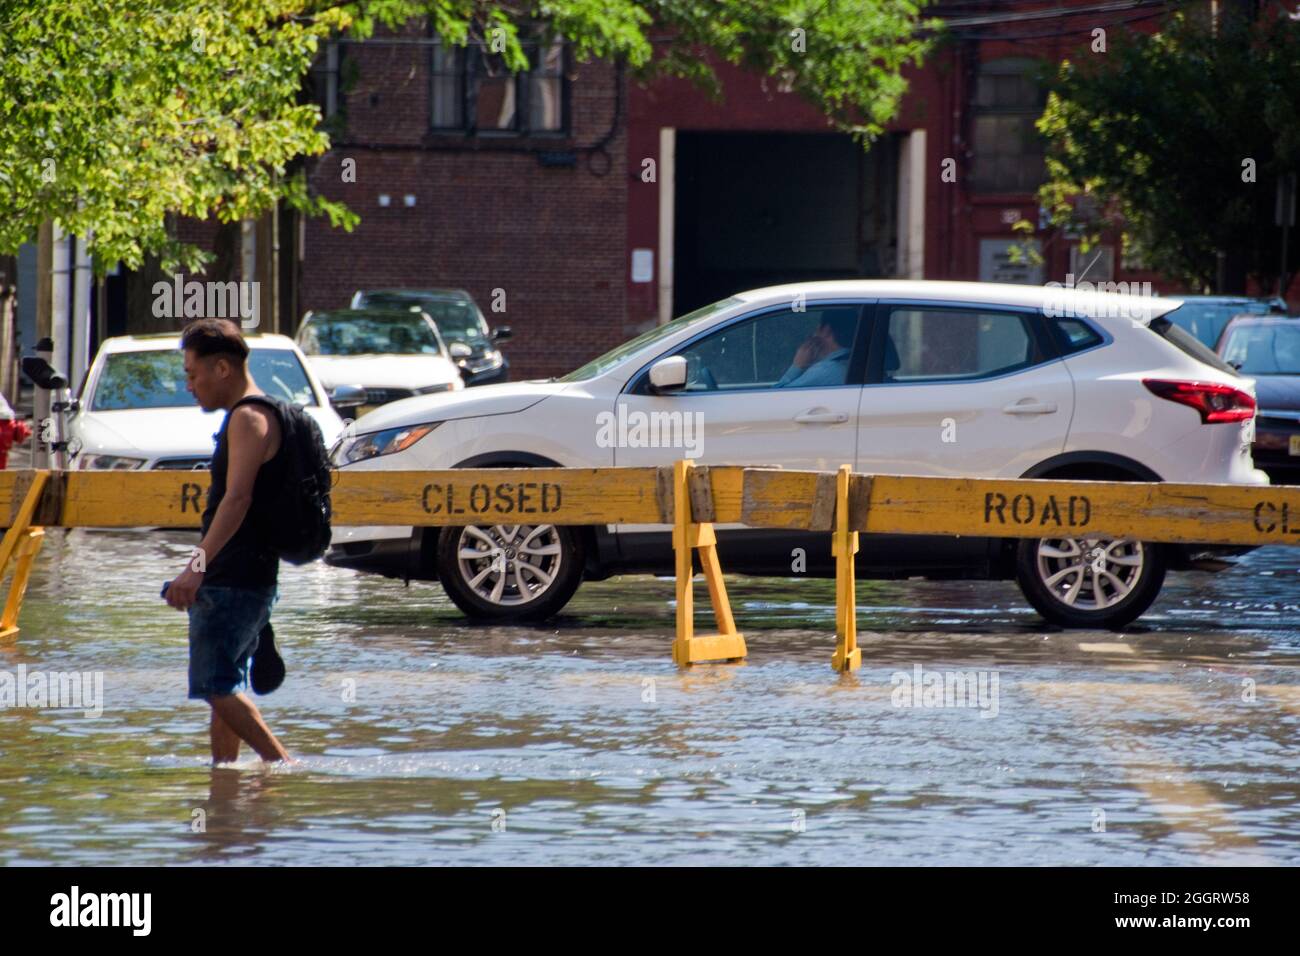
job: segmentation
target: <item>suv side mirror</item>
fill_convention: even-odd
[[[511,327],[507,326],[499,326],[491,330],[491,337],[492,341],[496,342],[509,340],[513,335]]]
[[[337,385],[330,393],[329,397],[331,404],[338,408],[353,408],[358,407],[366,403],[366,391],[363,387],[356,385]]]
[[[660,392],[672,391],[684,387],[686,383],[688,369],[686,357],[681,356],[671,356],[657,361],[650,367],[649,374],[650,385],[655,391]]]

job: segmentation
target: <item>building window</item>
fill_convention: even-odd
[[[1037,61],[1016,58],[981,63],[975,86],[973,102],[973,152],[972,189],[978,193],[1029,193],[1035,191],[1045,178],[1044,143],[1034,124],[1041,115],[1046,101],[1046,91],[1037,80]]]
[[[464,129],[465,78],[464,73],[465,49],[436,42],[432,49],[432,125],[434,129]]]
[[[339,113],[340,71],[341,53],[338,41],[328,41],[323,52],[314,62],[311,69],[312,96],[321,109],[322,118],[327,120]]]
[[[531,66],[526,72],[511,73],[500,55],[487,52],[480,43],[463,47],[435,42],[432,49],[431,124],[434,130],[466,132],[483,135],[505,135],[563,133],[567,130],[567,86],[564,69],[565,49],[561,40],[547,43],[525,42],[521,44]]]
[[[564,46],[557,42],[546,46],[535,47],[530,57],[533,67],[527,77],[528,89],[529,129],[557,132],[564,128]]]

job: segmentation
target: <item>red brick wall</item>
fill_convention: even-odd
[[[347,49],[358,62],[361,77],[346,99],[347,133],[342,143],[311,164],[310,182],[321,194],[346,203],[363,219],[351,235],[317,218],[306,224],[301,299],[304,310],[345,306],[355,290],[368,287],[452,287],[465,289],[476,299],[491,325],[511,325],[515,336],[505,347],[515,379],[562,374],[631,336],[625,320],[626,148],[622,121],[604,156],[581,149],[602,139],[615,118],[617,74],[611,64],[577,64],[571,86],[571,137],[467,140],[462,134],[431,134],[426,50],[378,45]],[[576,167],[542,167],[536,152],[517,151],[524,146],[577,152]],[[356,182],[342,182],[342,162],[356,159]],[[494,289],[504,291],[505,312],[492,312]],[[380,193],[392,197],[388,208],[378,206]],[[417,198],[413,209],[403,205],[407,193]]]

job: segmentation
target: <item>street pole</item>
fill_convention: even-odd
[[[37,249],[37,269],[35,345],[51,339],[53,332],[53,266],[54,232],[53,222],[47,220],[39,226]],[[37,435],[33,441],[32,466],[37,469],[49,468],[49,457],[39,438],[42,423],[51,413],[51,399],[48,391],[33,387],[33,419]],[[50,361],[51,355],[37,350],[37,354]]]
[[[70,376],[71,316],[75,301],[74,280],[74,269],[75,253],[72,248],[76,238],[67,236],[56,223],[53,233],[53,250],[51,272],[51,328],[50,337],[53,344],[50,362],[64,376]]]
[[[89,367],[91,330],[90,326],[92,281],[91,260],[88,252],[86,239],[69,236],[71,275],[71,310],[69,314],[69,356],[68,367],[64,370],[74,398],[78,387]]]

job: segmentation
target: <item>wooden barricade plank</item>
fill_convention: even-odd
[[[1083,537],[1112,536],[1173,543],[1300,545],[1300,487],[1152,483],[1003,481],[995,479],[912,479],[879,475],[873,483],[866,530],[877,533],[932,533],[986,536],[1036,537]]]
[[[209,488],[209,474],[205,471],[175,471],[160,470],[144,472],[116,471],[67,472],[68,477],[61,524],[70,527],[193,527],[198,528]]]
[[[11,527],[26,496],[27,491],[35,479],[36,471],[30,470],[1,470],[0,475],[0,521],[4,528]]]
[[[656,494],[656,468],[602,469],[519,468],[515,469],[469,469],[441,472],[374,471],[342,471],[331,493],[335,525],[447,525],[511,523],[596,524],[659,523],[662,519]],[[206,472],[159,472],[125,472],[69,473],[63,520],[64,525],[98,527],[197,527],[206,502],[209,478]]]
[[[850,494],[851,530],[872,533],[969,535],[1002,537],[1113,536],[1155,541],[1215,544],[1300,544],[1300,486],[1252,486],[944,478],[879,475],[867,492],[866,476],[853,475]],[[342,471],[333,492],[336,525],[456,525],[470,523],[665,524],[672,497],[655,468],[599,469],[524,468],[459,470],[448,472]],[[68,472],[61,525],[97,527],[196,527],[207,498],[208,476],[203,472]],[[699,503],[711,499],[713,521],[779,529],[827,529],[827,492],[835,478],[819,472],[710,466],[696,495]],[[7,505],[11,523],[33,473],[0,473],[0,510]]]
[[[818,495],[819,473],[777,469],[745,468],[742,486],[741,514],[735,519],[754,527],[795,530],[803,529],[829,530],[831,508],[827,506],[826,493],[835,486],[823,480],[823,492]]]
[[[964,535],[986,537],[1120,537],[1176,543],[1265,545],[1280,544],[1300,545],[1300,486],[1266,486],[982,479],[878,475],[855,475],[851,500],[852,530],[872,533]],[[816,527],[819,522],[814,506],[818,473],[747,468],[743,488],[742,521],[755,526],[798,529]]]
[[[572,525],[658,523],[661,519],[656,489],[655,467],[618,469],[557,469],[553,468],[465,469],[440,473],[343,471],[332,494],[339,525],[402,525],[527,524],[546,523]]]

